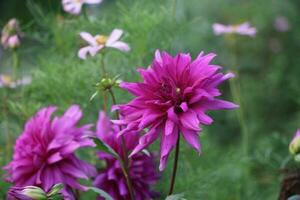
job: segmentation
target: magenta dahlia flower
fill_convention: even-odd
[[[121,112],[123,119],[115,121],[115,123],[126,124],[127,128],[121,131],[118,135],[121,135],[128,131],[136,131],[147,130],[145,135],[140,138],[139,143],[132,152],[131,156],[140,151],[152,143],[160,136],[161,140],[160,165],[160,170],[164,170],[169,154],[176,144],[180,133],[189,144],[200,153],[200,144],[198,140],[198,133],[201,132],[200,124],[210,125],[214,120],[204,113],[209,110],[232,109],[238,107],[235,104],[214,98],[222,94],[216,87],[226,80],[234,76],[232,73],[225,74],[218,72],[221,67],[209,63],[216,56],[212,53],[205,55],[201,52],[196,59],[192,62],[190,55],[179,53],[176,57],[172,57],[166,52],[161,53],[157,50],[155,58],[151,66],[147,69],[139,69],[138,71],[141,75],[144,81],[141,83],[129,83],[125,82],[121,83],[121,87],[127,90],[136,97],[128,104],[116,106]]]
[[[79,159],[74,152],[81,147],[94,146],[93,142],[84,135],[90,130],[91,125],[86,125],[79,127],[76,126],[82,116],[82,112],[78,105],[73,105],[60,117],[56,117],[51,121],[51,115],[57,109],[51,106],[46,108],[41,109],[38,113],[27,122],[24,130],[17,140],[14,149],[13,159],[5,168],[9,174],[8,180],[13,183],[15,187],[22,187],[31,185],[40,187],[47,192],[54,184],[61,183],[65,186],[62,192],[65,196],[65,199],[74,199],[71,189],[85,190],[86,188],[78,182],[78,178],[88,179],[88,177],[95,175],[96,171],[93,166]]]
[[[133,156],[130,160],[129,173],[132,183],[136,200],[146,200],[151,199],[157,195],[157,193],[151,190],[151,186],[158,181],[159,177],[158,173],[155,169],[154,155],[152,154],[147,155],[144,153],[138,153]],[[119,161],[111,155],[107,153],[103,152],[98,153],[99,158],[106,161],[106,167],[100,171],[94,182],[95,186],[104,190],[110,194],[114,199],[121,200],[125,200],[129,199],[129,192],[126,184],[126,180],[121,168]],[[121,139],[116,137],[119,131],[119,127],[111,123],[110,119],[106,117],[104,112],[100,112],[98,121],[97,126],[96,135],[103,141],[116,151],[120,156],[124,159],[121,147]],[[131,150],[137,145],[139,136],[138,136],[137,132],[132,132],[130,133],[125,133],[125,142],[127,150]],[[102,199],[100,196],[98,199]]]

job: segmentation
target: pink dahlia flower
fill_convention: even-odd
[[[12,49],[16,48],[20,46],[20,40],[21,32],[19,26],[19,22],[14,18],[12,19],[9,20],[9,21],[4,27],[2,31],[1,38],[1,43],[5,49],[9,48]]]
[[[31,84],[32,80],[31,77],[26,76],[21,78],[22,79],[19,79],[15,81],[14,82],[12,77],[8,75],[0,74],[0,88],[5,87],[7,87],[12,89],[16,88],[20,86],[24,86],[30,84]]]
[[[130,48],[128,44],[119,40],[123,33],[123,30],[119,29],[114,29],[110,35],[108,37],[104,35],[99,35],[93,36],[89,33],[85,32],[81,32],[80,35],[82,39],[86,41],[89,45],[80,49],[78,53],[78,57],[82,59],[86,59],[88,53],[92,56],[95,56],[98,52],[106,47],[114,48],[124,52],[126,52],[130,51]]]
[[[147,69],[139,69],[138,71],[141,75],[143,79],[143,83],[129,83],[125,82],[121,83],[121,87],[127,90],[136,97],[128,104],[116,106],[121,112],[123,119],[115,121],[115,123],[126,124],[128,127],[119,133],[120,135],[128,131],[136,131],[147,130],[145,135],[140,138],[139,143],[132,152],[131,156],[140,151],[152,143],[161,136],[160,170],[164,170],[169,154],[176,144],[180,134],[182,134],[185,140],[195,149],[200,153],[200,145],[198,139],[198,133],[201,132],[200,124],[210,125],[214,120],[204,113],[209,110],[232,109],[238,107],[235,104],[214,98],[221,95],[217,87],[226,80],[234,76],[232,73],[225,74],[218,72],[221,67],[209,63],[216,55],[211,53],[206,55],[201,52],[196,59],[192,62],[190,55],[179,53],[176,57],[172,57],[166,52],[161,53],[157,50],[155,58],[151,66]]]
[[[102,2],[102,0],[62,0],[62,3],[64,11],[74,15],[76,15],[80,14],[83,4],[98,4]]]
[[[233,34],[246,35],[252,37],[254,37],[255,36],[257,31],[255,27],[251,27],[250,23],[246,22],[241,24],[235,25],[225,25],[217,23],[214,23],[212,27],[215,35],[229,34]]]
[[[73,105],[60,117],[56,117],[51,121],[51,115],[57,109],[51,106],[46,108],[41,109],[38,113],[27,122],[24,130],[17,140],[14,149],[13,159],[5,168],[9,174],[8,180],[13,183],[16,187],[22,187],[31,185],[40,187],[47,192],[55,184],[61,183],[65,186],[62,192],[65,196],[65,199],[74,199],[72,189],[86,190],[87,189],[76,180],[80,178],[87,179],[95,174],[96,172],[93,166],[79,159],[75,154],[75,150],[82,147],[93,146],[93,142],[84,135],[89,131],[91,125],[86,125],[79,127],[76,126],[82,115],[79,106]]]
[[[138,153],[131,158],[130,163],[129,171],[130,177],[132,182],[136,200],[146,200],[151,199],[157,195],[157,193],[151,190],[151,185],[157,182],[159,178],[155,165],[154,158],[153,154],[146,155],[145,153]],[[114,199],[121,200],[125,200],[129,199],[129,192],[126,183],[125,175],[124,177],[119,161],[111,155],[103,152],[98,153],[99,158],[106,161],[106,167],[100,171],[94,182],[95,186],[104,190],[110,194]],[[104,112],[99,112],[99,118],[97,124],[96,136],[106,143],[118,153],[123,158],[123,154],[121,148],[121,139],[116,137],[119,131],[119,127],[111,123],[110,119],[106,117]],[[125,133],[125,141],[127,149],[131,150],[137,145],[139,136],[135,131],[130,133]],[[98,199],[103,199],[99,197]]]

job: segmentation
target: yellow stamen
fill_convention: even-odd
[[[100,45],[105,45],[107,41],[108,37],[103,35],[97,35],[96,38],[97,44]]]

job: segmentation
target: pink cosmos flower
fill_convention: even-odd
[[[89,33],[85,32],[81,32],[80,35],[82,39],[86,41],[89,45],[80,49],[78,53],[79,58],[84,59],[86,59],[88,53],[92,56],[95,56],[98,52],[106,47],[114,48],[124,52],[126,52],[130,51],[130,48],[128,44],[119,40],[123,33],[123,30],[119,29],[114,29],[110,35],[108,37],[103,35],[99,35],[93,36]]]
[[[6,50],[8,48],[12,49],[16,48],[20,46],[20,40],[21,32],[19,26],[19,22],[14,18],[10,20],[9,21],[4,27],[2,31],[1,38],[1,43]]]
[[[155,165],[154,158],[153,154],[147,155],[143,153],[138,153],[131,158],[129,170],[130,177],[132,182],[136,200],[146,200],[151,199],[158,194],[150,190],[152,185],[157,182],[159,178]],[[106,161],[106,167],[100,171],[94,182],[95,186],[104,190],[110,194],[114,199],[121,200],[125,200],[129,199],[129,192],[126,184],[126,180],[124,176],[119,162],[112,155],[102,152],[98,153],[99,158]],[[99,112],[99,118],[97,124],[96,136],[106,143],[118,153],[123,158],[123,154],[121,148],[121,139],[116,137],[119,131],[119,127],[111,123],[110,119],[106,117],[104,112]],[[127,149],[131,150],[137,145],[139,136],[136,132],[131,132],[129,133],[125,133],[125,141]],[[103,199],[99,197],[98,200]]]
[[[287,18],[283,16],[280,16],[276,17],[274,24],[275,29],[280,32],[284,32],[288,31],[290,27],[289,26],[289,22]]]
[[[85,133],[89,131],[91,125],[86,125],[79,127],[76,126],[82,116],[82,112],[78,105],[73,105],[60,117],[56,117],[51,121],[51,115],[57,109],[51,106],[42,109],[26,123],[24,131],[19,137],[16,142],[14,149],[13,160],[4,168],[9,172],[8,181],[12,182],[17,187],[22,187],[31,185],[40,187],[47,192],[54,184],[61,183],[65,186],[62,192],[67,200],[74,199],[72,189],[84,190],[87,189],[76,180],[80,178],[87,179],[91,176],[94,176],[96,172],[93,166],[79,159],[74,152],[80,148],[94,145],[92,141],[85,136]]]
[[[164,170],[169,155],[176,144],[181,133],[185,140],[195,149],[200,153],[200,145],[198,139],[198,133],[202,131],[199,125],[210,125],[214,120],[204,113],[209,110],[232,109],[238,107],[235,104],[214,98],[221,95],[217,87],[226,80],[234,76],[232,73],[224,74],[217,72],[221,67],[209,63],[216,56],[212,53],[205,55],[202,51],[193,62],[190,55],[181,53],[175,57],[171,57],[168,53],[156,51],[155,58],[151,66],[147,69],[139,69],[138,71],[143,79],[143,83],[130,83],[124,82],[119,85],[123,88],[127,90],[136,97],[128,104],[116,106],[115,109],[120,109],[123,119],[115,121],[115,123],[122,124],[126,124],[127,128],[121,131],[118,135],[121,135],[128,131],[138,131],[147,130],[145,135],[140,138],[139,143],[132,152],[131,156],[140,151],[152,143],[161,136],[160,170]]]
[[[22,78],[15,81],[13,81],[12,77],[9,75],[0,74],[0,88],[5,87],[7,87],[12,89],[16,88],[20,86],[23,86],[31,84],[32,80],[31,77],[27,76],[23,77]]]
[[[233,34],[246,35],[252,37],[254,37],[255,36],[257,31],[255,27],[251,27],[250,23],[246,22],[241,24],[235,25],[225,25],[217,23],[214,23],[212,27],[215,35],[229,34]]]
[[[64,11],[69,13],[71,14],[78,15],[81,11],[83,4],[98,4],[102,2],[102,0],[63,0],[62,3]]]
[[[291,154],[295,155],[300,154],[300,129],[298,129],[295,134],[293,139],[290,144],[289,149]]]

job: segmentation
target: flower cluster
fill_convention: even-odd
[[[93,142],[84,135],[90,130],[91,125],[86,125],[79,127],[76,126],[81,118],[82,113],[78,105],[73,105],[60,117],[56,117],[51,121],[51,116],[57,108],[51,106],[42,109],[26,123],[24,131],[17,140],[14,150],[13,160],[5,167],[9,174],[8,180],[18,187],[33,185],[41,187],[44,191],[49,191],[52,186],[58,183],[66,185],[62,191],[66,199],[74,199],[72,189],[84,190],[87,189],[76,180],[81,178],[85,179],[94,176],[96,172],[93,166],[79,159],[74,153],[78,148],[93,146]]]
[[[146,155],[145,153],[139,153],[131,157],[129,169],[129,175],[131,179],[136,199],[138,200],[151,199],[157,195],[157,193],[153,192],[150,187],[157,182],[159,177],[155,167],[154,156],[153,154]],[[125,200],[129,199],[129,192],[127,186],[125,177],[122,171],[121,165],[117,159],[110,154],[103,152],[99,152],[98,155],[100,159],[106,161],[106,167],[100,171],[94,182],[95,186],[105,190],[115,199],[121,200]],[[103,111],[99,113],[99,118],[97,123],[96,136],[107,144],[117,152],[122,159],[124,159],[124,155],[122,151],[121,144],[121,138],[117,138],[117,134],[120,130],[118,126],[113,124]],[[131,150],[137,145],[139,136],[137,132],[129,132],[124,134],[125,144],[127,151]]]
[[[13,18],[14,19],[10,19],[7,24],[6,24],[2,30],[1,37],[1,43],[5,49],[14,49],[20,46],[20,40],[21,32],[19,27],[19,23],[17,19]]]
[[[151,66],[147,69],[139,69],[138,71],[143,79],[143,83],[133,83],[123,82],[119,85],[131,93],[136,97],[132,101],[124,105],[116,106],[116,109],[120,109],[121,113],[124,118],[115,122],[122,125],[128,126],[119,133],[119,136],[129,131],[141,131],[147,128],[146,134],[141,137],[138,144],[131,154],[131,157],[152,143],[159,137],[161,138],[160,167],[160,171],[165,168],[169,154],[176,144],[181,133],[188,144],[189,143],[199,154],[201,150],[198,135],[201,130],[200,124],[209,125],[214,121],[205,112],[209,110],[232,109],[238,107],[235,104],[215,98],[221,95],[220,91],[217,88],[220,84],[234,76],[232,73],[224,74],[217,71],[222,67],[210,63],[216,54],[209,54],[205,55],[202,51],[193,62],[189,54],[179,54],[174,57],[165,52],[161,53],[157,51]]]

